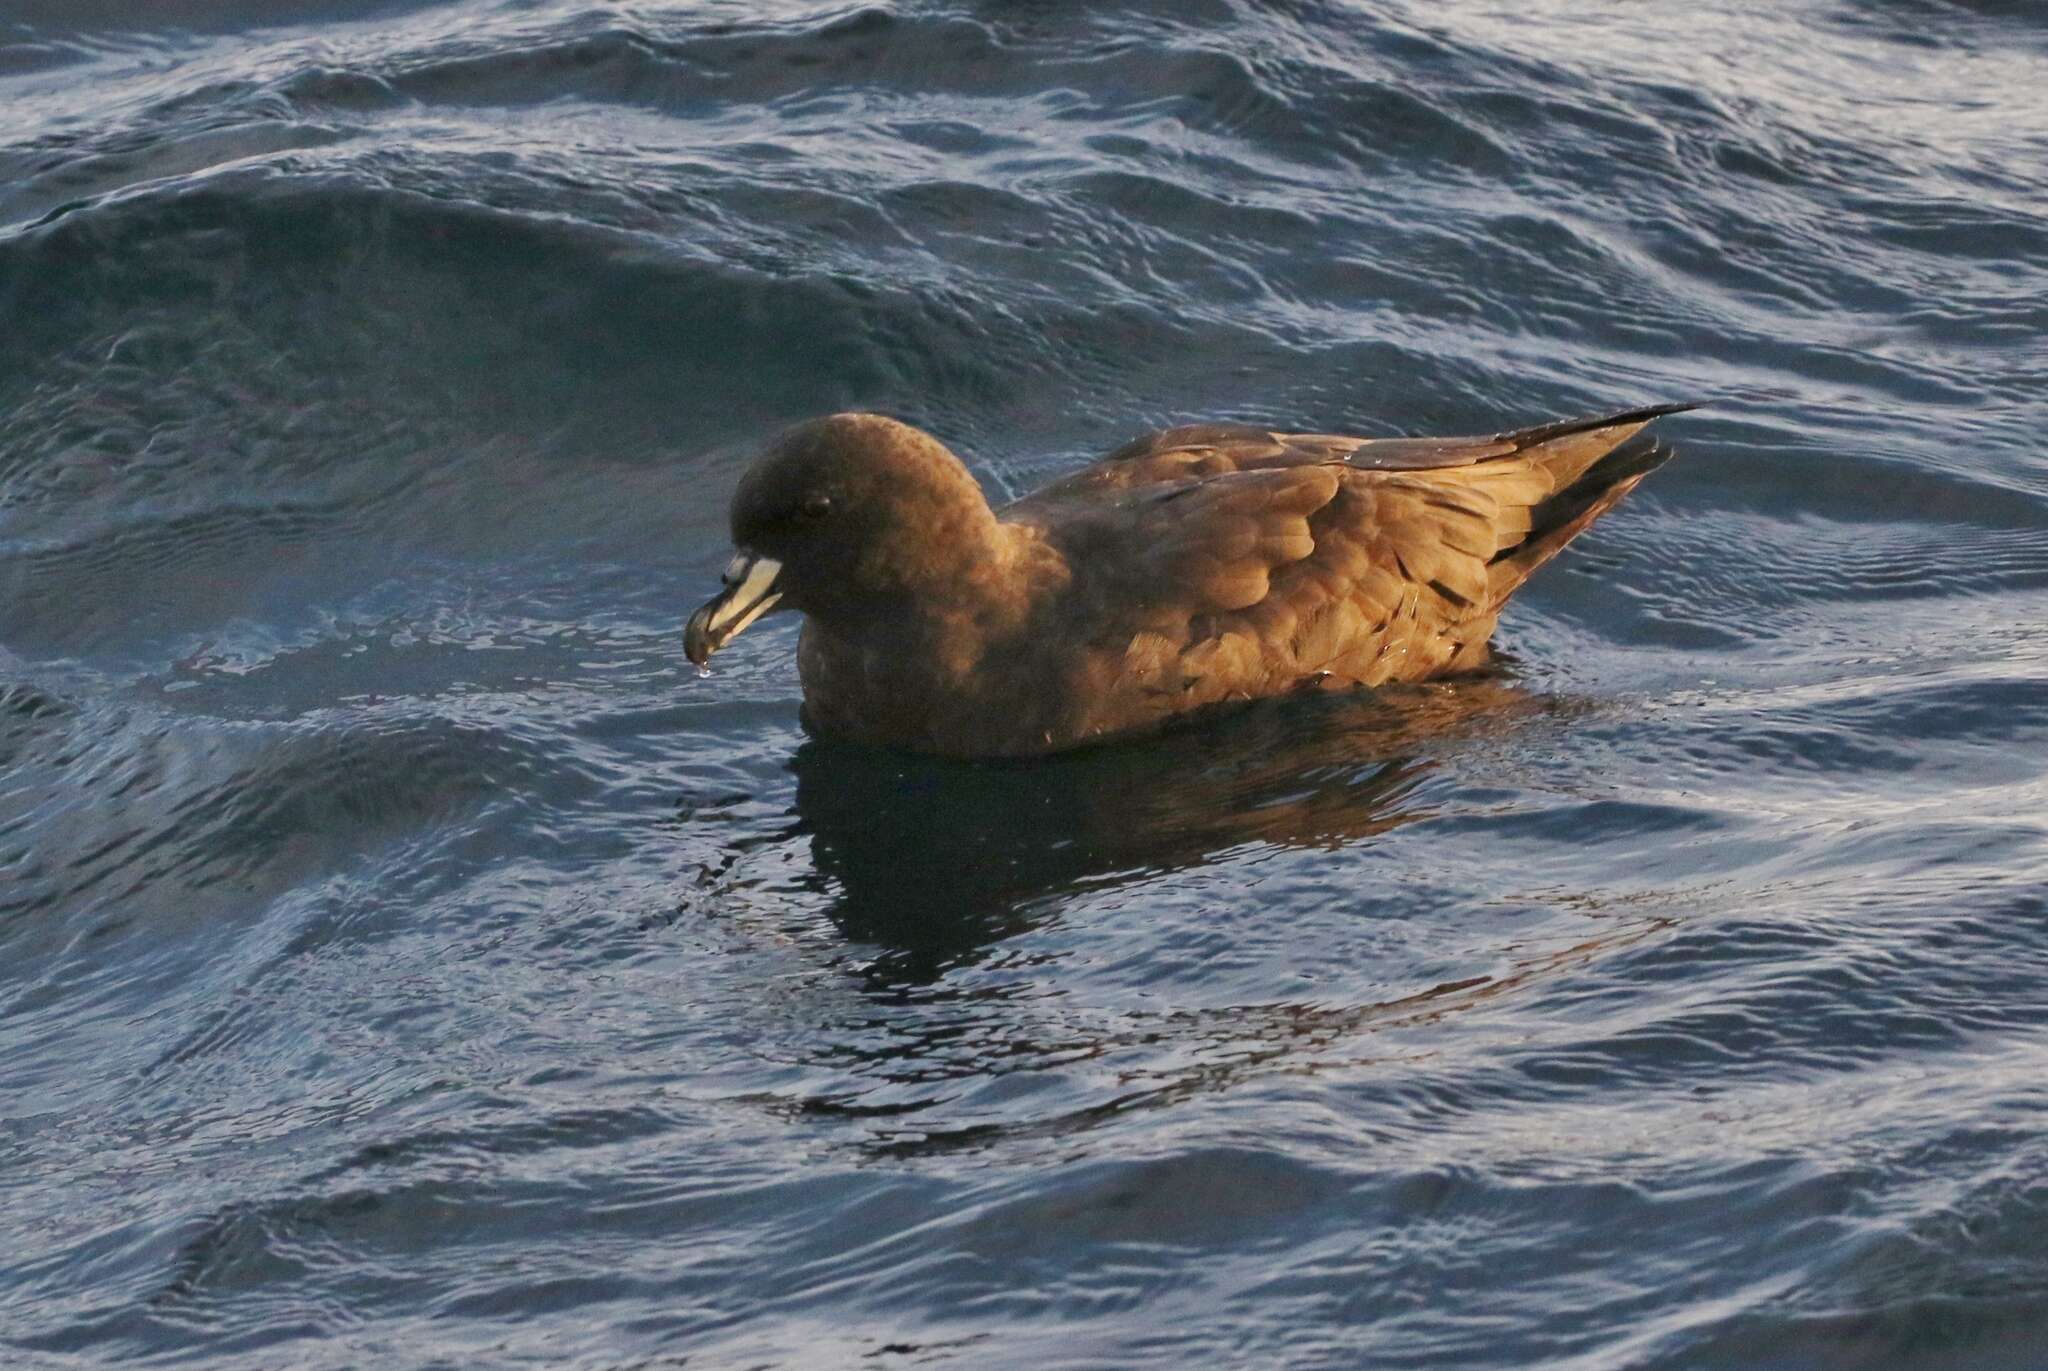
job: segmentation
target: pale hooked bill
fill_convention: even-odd
[[[686,629],[686,654],[701,668],[711,652],[773,608],[783,596],[773,588],[783,569],[778,559],[742,552],[734,556],[721,576],[725,591],[694,614]]]

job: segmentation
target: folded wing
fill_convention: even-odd
[[[1082,575],[1072,593],[1098,608],[1080,618],[1127,678],[1212,698],[1267,692],[1289,679],[1330,678],[1336,685],[1417,679],[1481,665],[1501,607],[1525,579],[1670,455],[1641,432],[1651,419],[1689,406],[1665,406],[1481,437],[1368,439],[1342,435],[1283,433],[1229,424],[1186,425],[1141,438],[1005,510],[1003,517],[1041,524]]]

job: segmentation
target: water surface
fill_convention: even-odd
[[[932,4],[0,0],[0,1232],[0,1345],[19,1366],[1265,1365],[1534,1367],[2031,1367],[2048,1339],[2048,455],[2048,26],[2028,3],[1850,0],[1634,4]],[[679,630],[725,560],[723,502],[762,436],[814,412],[873,407],[934,428],[997,493],[1016,494],[1151,426],[1205,416],[1363,432],[1470,431],[1680,398],[1712,403],[1665,425],[1682,455],[1518,598],[1497,680],[1255,708],[1210,726],[1030,765],[936,765],[804,739],[787,622],[762,624],[697,679]]]

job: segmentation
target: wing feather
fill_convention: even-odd
[[[1040,525],[1074,571],[1089,636],[1106,656],[1097,667],[1185,705],[1248,694],[1322,676],[1364,684],[1416,679],[1481,663],[1501,605],[1532,569],[1623,494],[1654,461],[1622,450],[1649,419],[1687,406],[1669,406],[1479,437],[1374,439],[1335,434],[1279,433],[1245,425],[1201,424],[1169,429],[1129,442],[1087,468],[1008,507],[1002,517]]]

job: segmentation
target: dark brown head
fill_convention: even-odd
[[[686,635],[686,653],[698,665],[763,614],[782,608],[823,616],[854,616],[936,593],[986,556],[996,525],[983,493],[959,460],[939,442],[916,428],[875,414],[845,413],[806,422],[787,432],[753,463],[734,494],[730,522],[736,554],[723,576],[725,589],[691,616]]]

